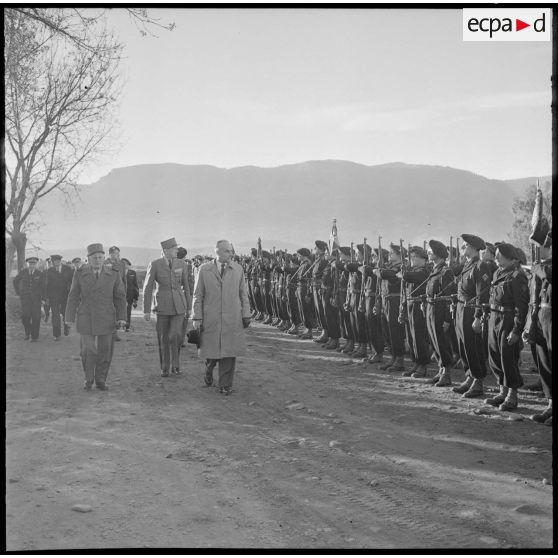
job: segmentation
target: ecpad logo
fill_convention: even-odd
[[[463,9],[463,41],[550,41],[551,19],[551,9],[523,8],[499,8],[481,9]]]

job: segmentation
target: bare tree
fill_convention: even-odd
[[[11,262],[16,251],[18,269],[24,266],[27,234],[37,219],[35,209],[38,201],[55,190],[63,192],[71,199],[76,190],[79,171],[105,147],[115,122],[115,109],[121,86],[118,79],[118,67],[123,47],[106,27],[106,9],[50,8],[11,8],[4,10],[5,57],[5,152],[6,174],[5,219],[7,262]],[[174,24],[162,25],[142,8],[125,8],[128,14],[142,35],[153,34],[153,28],[172,29]]]
[[[535,197],[537,189],[536,183],[529,186],[524,195],[516,197],[512,205],[512,211],[514,215],[514,221],[512,225],[512,229],[508,236],[511,243],[516,246],[522,249],[526,254],[530,254],[529,236],[531,232],[531,223],[535,202]],[[551,225],[552,223],[552,194],[550,182],[546,182],[545,184],[540,186],[543,193],[543,202],[544,214]]]

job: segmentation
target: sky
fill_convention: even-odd
[[[168,9],[148,10],[163,23],[175,22],[174,31],[155,29],[156,36],[143,37],[123,10],[112,10],[108,21],[126,48],[121,67],[125,82],[119,110],[119,150],[106,155],[102,161],[83,172],[81,183],[94,182],[113,168],[148,163],[209,164],[226,168],[248,165],[269,167],[316,159],[343,159],[369,165],[395,162],[452,166],[499,180],[551,174],[551,42],[463,42],[462,37],[462,13],[460,9],[337,10],[333,9]]]

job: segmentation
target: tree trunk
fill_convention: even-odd
[[[11,239],[17,253],[17,265],[18,271],[24,268],[26,264],[25,259],[25,252],[27,240],[26,233],[14,231],[11,235]]]

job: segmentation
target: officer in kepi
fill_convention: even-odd
[[[20,297],[21,307],[21,315],[25,333],[25,340],[38,341],[40,327],[41,313],[41,300],[43,296],[44,288],[44,274],[37,269],[38,258],[33,256],[26,259],[27,267],[22,269],[14,279],[13,283],[16,294]]]

